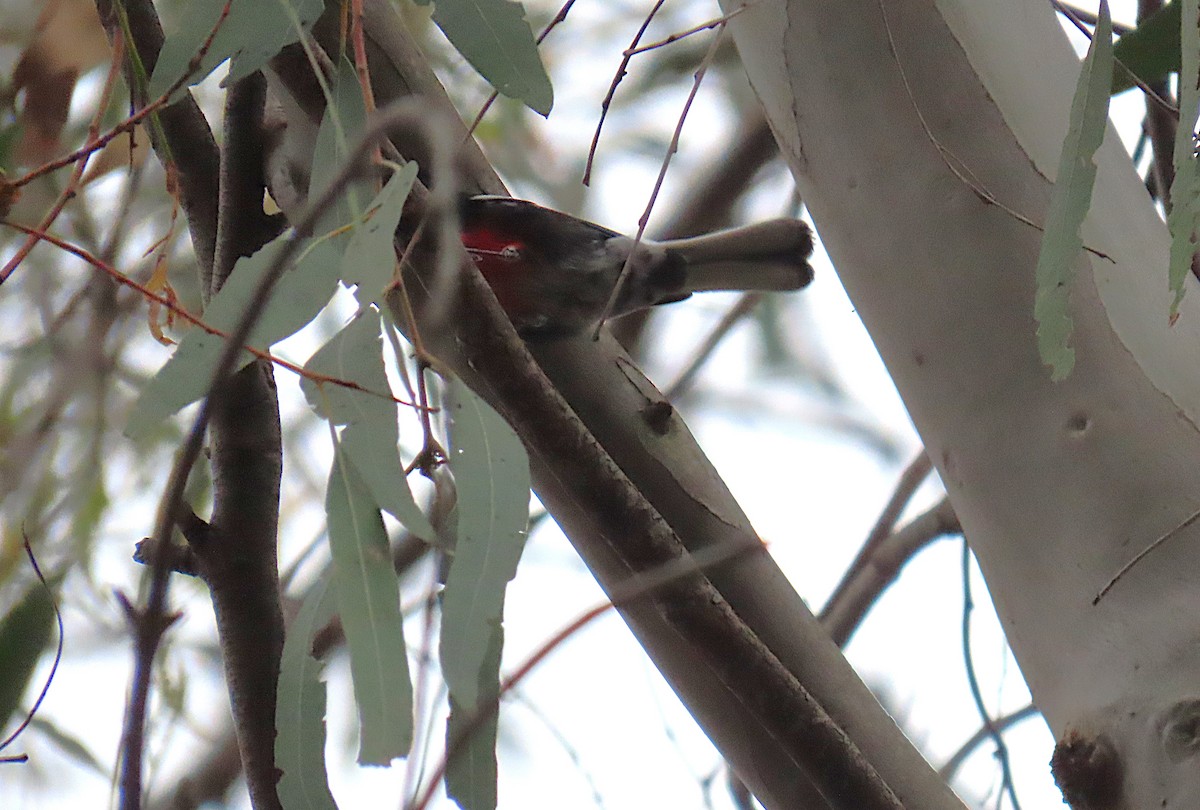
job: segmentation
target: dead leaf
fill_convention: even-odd
[[[14,69],[11,88],[14,94],[24,91],[24,102],[21,114],[22,140],[17,149],[18,162],[27,165],[41,164],[61,153],[59,137],[68,117],[72,95],[78,77],[95,67],[107,63],[111,57],[108,41],[91,0],[46,0],[38,19],[32,39]]]

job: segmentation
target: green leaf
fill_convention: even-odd
[[[195,326],[186,333],[175,353],[142,390],[125,429],[127,437],[136,438],[185,406],[205,395],[226,339]],[[292,268],[283,273],[247,342],[253,346],[265,349],[296,332],[312,320],[328,302],[336,288],[339,261],[335,247],[327,242],[316,242]],[[240,259],[221,290],[213,297],[202,318],[206,324],[226,334],[233,330],[242,317],[256,288],[288,236],[283,234],[251,256]],[[244,351],[234,370],[239,369],[254,359],[254,355]]]
[[[1096,173],[1094,154],[1101,144],[1107,128],[1110,78],[1113,64],[1111,23],[1107,0],[1101,0],[1098,21],[1090,48],[1083,62],[1071,110],[1068,134],[1064,141],[1054,188],[1048,208],[1036,273],[1037,284],[1035,308],[1039,354],[1043,362],[1050,366],[1052,379],[1058,381],[1066,378],[1074,367],[1075,353],[1068,345],[1073,326],[1068,309],[1074,262],[1078,260],[1082,246],[1080,228],[1090,208]]]
[[[361,315],[337,334],[310,359],[305,368],[308,372],[354,383],[365,390],[357,390],[333,383],[316,383],[305,377],[300,385],[312,407],[322,416],[339,425],[347,425],[341,435],[341,447],[365,478],[366,486],[376,505],[396,517],[410,532],[430,542],[436,538],[434,529],[413,498],[399,454],[396,403],[392,401],[382,357],[379,315],[373,310],[364,310]]]
[[[395,233],[403,211],[403,207],[417,175],[417,163],[409,162],[394,174],[372,202],[363,217],[354,225],[349,243],[342,257],[339,276],[347,286],[356,285],[356,298],[363,307],[381,301],[385,291],[393,282],[396,263],[395,244]]]
[[[302,33],[308,31],[324,9],[323,0],[232,0],[230,11],[207,50],[186,81],[184,87],[196,85],[227,59],[233,59],[224,84],[249,75],[263,66],[285,46],[299,40]],[[219,19],[227,0],[189,0],[177,29],[165,40],[149,84],[150,99],[160,97],[177,80],[186,73]]]
[[[553,91],[522,4],[511,0],[435,0],[433,20],[464,58],[501,94],[521,101],[543,116],[548,116],[553,104]],[[430,0],[416,0],[421,5],[429,5]]]
[[[399,584],[392,563],[385,526],[367,487],[341,447],[337,445],[326,498],[330,545],[338,605],[350,654],[351,671],[360,725],[359,764],[387,766],[395,758],[406,756],[411,746],[413,731],[413,698],[399,605]]]
[[[49,741],[63,756],[103,779],[111,778],[111,763],[102,763],[96,755],[75,735],[62,729],[54,723],[39,716],[31,720],[29,728],[35,730]]]
[[[1175,176],[1170,189],[1171,208],[1167,221],[1172,239],[1170,254],[1169,288],[1173,295],[1169,318],[1176,316],[1185,291],[1184,283],[1191,270],[1192,262],[1197,250],[1197,231],[1200,226],[1200,170],[1195,151],[1195,130],[1200,97],[1200,0],[1181,0],[1181,80],[1179,84],[1179,120],[1175,138],[1174,159]]]
[[[0,732],[4,729],[18,708],[40,657],[50,644],[56,622],[53,596],[46,586],[39,581],[30,584],[21,599],[0,622]]]
[[[327,577],[322,577],[310,590],[288,632],[282,656],[277,698],[275,751],[277,765],[283,771],[278,786],[279,798],[285,810],[336,810],[337,806],[328,785],[324,753],[326,734],[326,688],[322,677],[325,664],[311,655],[313,640],[317,632],[327,625],[334,614],[335,601],[333,588],[329,587]]]
[[[494,706],[498,698],[504,597],[508,582],[514,577],[527,534],[530,477],[527,456],[521,442],[503,419],[456,378],[448,382],[445,403],[449,416],[449,462],[457,486],[457,541],[442,597],[440,657],[453,711],[446,731],[450,742],[459,739],[470,719]],[[465,810],[490,810],[495,807],[496,777],[495,755],[496,727],[493,710],[491,721],[477,725],[455,755],[447,775],[447,790]]]
[[[348,59],[342,59],[331,82],[331,103],[327,105],[315,142],[309,191],[311,196],[316,197],[338,176],[348,159],[350,150],[365,133],[366,111],[356,71]],[[351,225],[362,216],[375,192],[372,181],[366,179],[349,183],[344,192],[319,219],[314,229],[316,233],[328,233]],[[341,250],[349,240],[350,236],[343,234],[332,238]]]
[[[499,697],[493,687],[472,707],[464,707],[452,693],[449,697],[450,710],[446,730],[446,746],[448,757],[445,780],[447,794],[464,810],[493,810],[497,805],[497,790],[498,768],[495,750],[498,731],[498,708]],[[491,634],[483,658],[483,672],[499,672],[503,638],[503,629],[496,626]],[[481,683],[481,687],[490,685]]]
[[[1180,70],[1180,2],[1172,2],[1161,7],[1153,14],[1141,21],[1136,29],[1122,36],[1114,46],[1114,57],[1120,62],[1115,66],[1111,93],[1116,94],[1136,86],[1130,72],[1143,82],[1150,84],[1166,79],[1169,74]]]

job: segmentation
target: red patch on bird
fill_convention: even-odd
[[[468,229],[462,231],[462,242],[481,273],[492,289],[502,307],[511,313],[520,309],[521,302],[517,286],[520,279],[514,276],[523,272],[523,243],[485,228]]]

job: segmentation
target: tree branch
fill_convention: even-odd
[[[284,638],[277,563],[277,536],[282,450],[278,403],[271,364],[259,359],[232,376],[212,397],[210,433],[214,504],[208,543],[197,549],[201,575],[211,590],[235,726],[252,803],[257,810],[280,807],[275,789],[278,778],[274,757],[276,689]],[[259,72],[235,82],[228,90],[225,108],[218,231],[210,294],[215,293],[241,257],[251,255],[277,234],[280,226],[263,212],[262,120],[266,82]]]
[[[894,789],[904,805],[932,809],[961,806],[895,726],[847,664],[761,545],[748,522],[674,413],[611,338],[553,341],[529,346],[554,385],[544,379],[481,279],[462,255],[465,280],[430,310],[454,317],[422,322],[421,335],[433,353],[490,401],[512,423],[529,447],[536,489],[605,588],[616,588],[634,572],[680,556],[687,549],[755,549],[707,573],[697,573],[655,603],[629,607],[622,613],[655,662],[714,741],[768,807],[888,806],[887,792]],[[369,69],[380,107],[415,88],[432,88],[423,101],[429,109],[449,109],[444,94],[424,60],[389,56],[386,64]],[[368,49],[386,40],[376,25],[396,27],[400,21],[390,12],[373,21],[370,12],[387,4],[366,0]],[[497,187],[490,168],[476,164],[464,170],[471,187]],[[661,432],[633,417],[648,405],[666,406]],[[801,725],[833,747],[814,751]],[[388,64],[396,71],[425,71],[388,84]],[[400,324],[407,309],[394,297],[389,302]],[[409,290],[420,298],[418,278],[405,274]],[[468,141],[465,154],[477,157],[477,147]]]
[[[845,645],[877,599],[897,578],[902,568],[916,553],[935,540],[961,531],[949,500],[943,498],[937,505],[914,519],[901,529],[888,535],[881,541],[864,547],[864,553],[847,573],[820,614],[820,620],[828,630],[834,642],[841,646]]]
[[[180,100],[157,113],[164,141],[160,142],[154,127],[147,127],[156,153],[164,163],[172,162],[176,170],[180,203],[187,219],[194,249],[206,290],[214,259],[217,224],[219,163],[218,149],[206,119],[190,93],[185,91]],[[123,4],[133,41],[128,46],[135,48],[147,73],[152,73],[163,43],[163,33],[152,0],[124,0]],[[113,0],[96,0],[98,13],[110,40],[122,29]],[[127,60],[126,78],[137,107],[146,105],[145,89]]]

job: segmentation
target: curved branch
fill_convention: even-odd
[[[282,464],[282,442],[278,402],[271,363],[259,359],[235,374],[212,394],[210,435],[214,506],[207,542],[196,548],[201,575],[210,589],[242,761],[253,806],[258,810],[280,807],[275,789],[278,778],[274,755],[276,690],[284,637],[277,562],[277,534]],[[262,118],[266,85],[262,74],[255,73],[232,84],[227,93],[221,166],[221,190],[216,257],[211,278],[214,294],[241,257],[253,254],[278,232],[278,225],[263,212]]]
[[[844,646],[878,598],[897,578],[903,566],[919,551],[935,540],[961,531],[949,500],[943,498],[937,505],[916,518],[899,530],[867,549],[839,585],[819,617],[836,644]]]
[[[160,111],[158,117],[165,142],[160,142],[153,126],[148,128],[155,151],[164,162],[174,162],[178,183],[179,199],[187,219],[194,249],[206,289],[215,254],[217,224],[219,161],[218,148],[207,121],[190,92],[184,92],[180,100]],[[160,22],[151,0],[125,0],[121,4],[127,17],[132,38],[131,48],[135,48],[147,73],[152,73],[164,40]],[[114,0],[96,0],[98,13],[110,40],[122,29]],[[136,106],[141,107],[147,103],[142,85],[127,62],[126,75],[128,85],[132,88]]]

